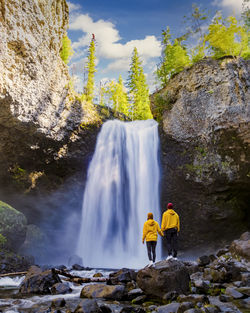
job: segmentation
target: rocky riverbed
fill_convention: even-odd
[[[121,269],[117,271],[84,268],[78,265],[68,268],[62,266],[58,269],[47,267],[31,266],[26,275],[14,278],[6,277],[0,279],[0,312],[33,312],[98,313],[124,313],[128,312],[141,313],[153,312],[166,313],[184,313],[250,312],[250,232],[246,232],[237,240],[233,241],[231,245],[219,250],[214,254],[201,256],[195,261],[190,261],[170,259],[158,262],[152,267],[145,267],[139,270],[129,269]]]

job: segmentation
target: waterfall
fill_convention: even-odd
[[[152,120],[128,122],[113,120],[104,123],[98,136],[95,151],[88,170],[87,180],[83,200],[81,227],[77,249],[77,254],[82,257],[84,266],[114,268],[126,267],[137,268],[144,266],[148,263],[146,248],[142,243],[142,233],[143,225],[147,218],[147,213],[152,212],[156,221],[160,224],[159,189],[160,178],[158,125],[156,121]],[[159,260],[161,241],[158,239],[157,257]]]

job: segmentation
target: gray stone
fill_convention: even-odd
[[[160,313],[177,313],[178,311],[179,306],[180,308],[180,304],[175,302],[171,303],[170,304],[158,307],[158,308],[157,312]]]
[[[232,301],[233,298],[231,296],[223,294],[222,293],[219,297],[219,300],[222,302],[228,302]]]
[[[56,294],[64,294],[71,293],[72,291],[72,290],[69,285],[68,283],[57,283],[51,287],[51,293],[55,295]]]
[[[189,285],[190,279],[187,268],[181,261],[172,260],[170,261],[163,261],[156,263],[155,267],[147,267],[139,271],[137,275],[137,283],[139,287],[143,290],[145,294],[158,297],[163,297],[167,292],[175,291],[180,294],[181,293],[185,293],[189,291]]]
[[[121,285],[115,285],[95,284],[90,284],[92,285],[87,285],[82,288],[80,297],[83,298],[103,298],[113,300],[122,300],[126,294],[125,286]]]
[[[97,303],[96,300],[92,299],[87,299],[83,300],[79,303],[74,312],[75,313],[102,313],[102,312]]]
[[[59,277],[54,271],[50,269],[51,270],[42,271],[40,267],[35,266],[31,266],[31,267],[26,275],[25,279],[22,282],[19,288],[19,293],[22,294],[51,294],[51,287],[57,283],[61,283],[61,281]]]
[[[142,308],[140,307],[126,306],[119,312],[122,313],[146,313],[146,311]]]
[[[200,309],[196,308],[192,308],[187,310],[183,313],[202,313],[204,312]]]
[[[205,303],[209,303],[209,300],[207,296],[203,295],[196,294],[192,294],[190,295],[181,295],[178,297],[178,301],[181,302],[190,302],[194,304],[197,304],[198,302]]]
[[[234,298],[235,299],[240,299],[244,297],[245,296],[234,288],[230,287],[227,287],[225,291],[225,294],[230,296]]]
[[[179,307],[177,311],[177,313],[182,313],[191,308],[194,308],[195,304],[194,306],[194,303],[190,302],[182,302]]]
[[[230,251],[233,252],[231,253],[237,256],[240,256],[250,261],[250,232],[246,232],[242,234],[239,240],[237,240],[233,241],[230,247]]]

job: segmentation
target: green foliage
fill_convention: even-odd
[[[121,75],[119,77],[118,83],[113,80],[108,84],[104,90],[104,93],[108,95],[109,99],[111,102],[112,108],[116,111],[123,113],[123,114],[127,115],[129,114],[128,105],[128,99],[123,82]]]
[[[67,34],[65,34],[62,39],[62,46],[60,52],[61,59],[63,60],[65,64],[68,64],[71,56],[75,53],[74,52],[71,46],[71,41],[68,37]]]
[[[153,107],[152,112],[154,116],[155,119],[159,122],[161,122],[163,115],[164,111],[170,111],[172,108],[175,101],[175,99],[168,93],[170,92],[166,92],[164,93],[156,93],[153,97]]]
[[[130,115],[133,120],[137,119],[144,120],[153,118],[150,108],[149,91],[146,81],[146,78],[143,71],[142,63],[139,58],[138,52],[136,48],[134,48],[132,56],[127,84],[129,91],[129,99],[131,104],[130,111]]]
[[[0,249],[1,247],[2,249],[7,241],[6,237],[1,234],[0,235]]]
[[[92,39],[89,47],[86,68],[88,72],[87,84],[86,84],[85,88],[84,93],[86,96],[86,101],[92,103],[94,98],[94,73],[96,72],[95,65],[95,59],[96,61],[95,52],[95,40],[93,37]]]
[[[211,56],[215,58],[220,58],[227,55],[234,56],[245,56],[249,55],[248,37],[246,29],[244,27],[240,26],[236,18],[232,16],[227,17],[229,18],[223,19],[219,14],[214,20],[212,24],[210,24],[208,29],[208,33],[205,37],[205,41],[208,43],[209,47],[212,51]]]
[[[159,65],[156,73],[159,80],[164,87],[169,80],[174,74],[178,73],[191,64],[187,51],[184,46],[182,46],[180,41],[176,39],[172,41],[170,31],[168,26],[167,30],[162,32],[162,44],[163,48],[161,61]]]
[[[250,9],[249,4],[250,0],[243,0],[242,11],[242,15],[241,15],[244,22],[245,27],[247,32],[249,32],[250,30]],[[249,38],[249,35],[248,36]]]

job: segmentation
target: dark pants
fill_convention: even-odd
[[[148,255],[149,260],[155,262],[156,256],[156,252],[155,252],[157,241],[148,241],[146,242]]]
[[[178,244],[177,239],[177,229],[175,228],[170,228],[165,231],[165,235],[167,242],[167,246],[168,254],[169,256],[173,254],[173,257],[176,257],[177,255]]]

